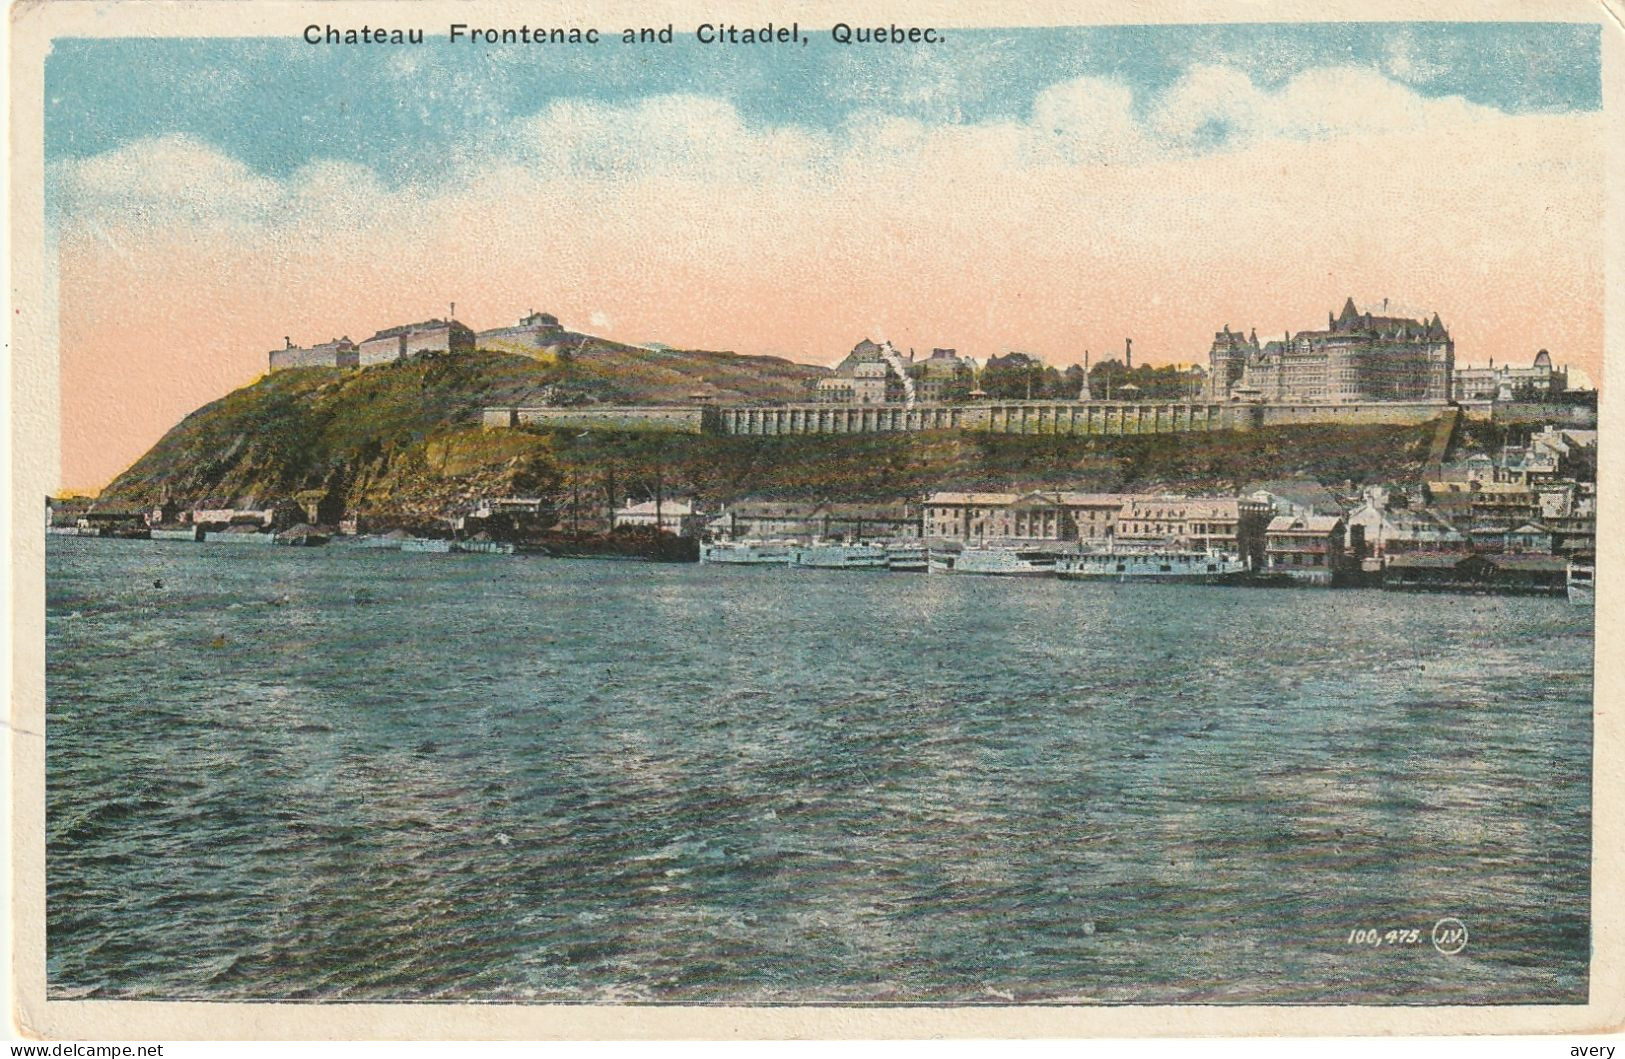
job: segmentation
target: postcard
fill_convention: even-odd
[[[1258,5],[614,3],[25,3],[12,9],[14,1021],[39,1038],[1036,1036],[1600,1032],[1622,1025],[1620,657],[1607,636],[1621,597],[1614,450],[1622,312],[1620,9],[1607,3]]]

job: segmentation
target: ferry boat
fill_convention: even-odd
[[[402,552],[443,554],[452,552],[454,542],[444,539],[409,538],[401,541],[400,548]]]
[[[453,546],[453,550],[460,553],[493,554],[501,554],[506,555],[515,553],[516,547],[512,542],[495,540],[477,540],[472,539],[456,541]]]
[[[274,534],[267,532],[224,530],[222,531],[206,531],[203,535],[204,542],[246,545],[270,545],[274,543]]]
[[[745,565],[786,565],[790,563],[792,546],[789,542],[748,540],[717,540],[703,543],[700,547],[700,562],[705,563]]]
[[[792,547],[790,564],[798,567],[824,569],[886,569],[888,565],[888,551],[886,547],[876,544],[851,544],[831,542],[816,542],[812,544]]]
[[[1060,557],[1055,571],[1060,579],[1126,582],[1172,582],[1214,584],[1240,581],[1250,573],[1247,562],[1238,555],[1217,552],[1186,550],[1158,551],[1127,551],[1106,550],[1069,553]]]
[[[886,546],[886,564],[888,569],[901,572],[928,572],[928,550],[924,542],[912,541],[893,542]]]
[[[968,545],[957,551],[931,549],[929,556],[929,569],[931,573],[946,573],[1000,576],[1046,577],[1055,575],[1058,555],[1055,551],[1034,547],[983,545]]]
[[[1570,603],[1578,606],[1594,607],[1595,587],[1595,562],[1569,561],[1567,568],[1567,595]]]

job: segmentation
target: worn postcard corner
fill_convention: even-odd
[[[1050,4],[807,5],[338,3],[19,3],[11,9],[14,932],[15,1032],[43,1039],[1239,1036],[1619,1032],[1622,827],[1620,468],[1608,436],[1620,415],[1622,30],[1616,1],[1298,7]]]

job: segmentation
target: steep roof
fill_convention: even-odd
[[[1314,514],[1334,514],[1344,512],[1344,507],[1334,494],[1318,481],[1310,478],[1293,478],[1259,481],[1248,484],[1241,491],[1241,496],[1249,496],[1258,492],[1266,492],[1302,507],[1309,508]]]
[[[690,499],[671,497],[660,501],[659,510],[662,517],[688,515],[694,513],[694,505]],[[616,511],[616,515],[648,515],[653,517],[656,513],[657,505],[653,499],[636,503],[628,503]]]
[[[761,518],[809,518],[821,510],[821,505],[811,502],[788,502],[743,500],[730,505],[722,514]]]
[[[822,513],[834,518],[852,519],[892,520],[910,518],[914,515],[911,505],[899,502],[895,503],[827,502],[821,506]]]
[[[1294,533],[1324,535],[1331,533],[1341,526],[1343,520],[1336,516],[1312,516],[1278,516],[1269,523],[1266,532],[1275,534],[1286,533]]]

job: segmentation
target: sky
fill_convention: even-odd
[[[190,410],[256,378],[286,335],[302,345],[446,313],[482,330],[541,309],[579,329],[626,341],[771,354],[830,365],[863,336],[922,350],[948,345],[977,358],[1018,348],[1060,365],[1120,352],[1127,336],[1143,363],[1203,363],[1214,330],[1256,327],[1261,339],[1316,326],[1346,299],[1442,316],[1462,362],[1529,362],[1539,347],[1601,379],[1603,165],[1599,33],[1592,25],[1404,23],[948,31],[942,45],[841,47],[819,33],[806,48],[733,48],[693,43],[679,26],[675,45],[535,45],[312,46],[295,39],[57,40],[46,66],[47,229],[58,256],[64,488],[99,489]]]

